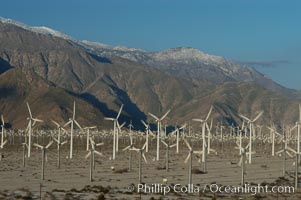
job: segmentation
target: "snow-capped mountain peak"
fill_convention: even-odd
[[[22,23],[11,19],[5,18],[0,17],[0,21],[3,23],[10,24],[23,28],[23,29],[38,33],[46,35],[51,35],[57,37],[59,37],[65,39],[73,40],[72,37],[69,36],[63,33],[52,29],[44,26],[38,27],[39,26],[35,27],[35,26],[32,27]]]

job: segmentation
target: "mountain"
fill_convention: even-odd
[[[65,123],[71,115],[73,101],[76,101],[78,110],[76,115],[83,126],[88,126],[94,124],[100,127],[111,127],[112,123],[104,121],[103,117],[114,117],[121,104],[125,105],[120,121],[128,121],[133,120],[134,126],[141,127],[140,120],[150,120],[146,113],[151,112],[160,116],[170,108],[171,112],[165,122],[169,124],[180,124],[195,118],[203,118],[212,104],[214,108],[213,119],[231,124],[241,123],[238,113],[255,116],[256,112],[263,109],[267,112],[261,122],[269,122],[272,116],[274,121],[281,122],[293,123],[297,116],[294,112],[297,104],[296,97],[297,91],[287,89],[278,85],[252,68],[240,65],[217,56],[208,55],[198,50],[191,48],[175,48],[160,52],[148,52],[138,49],[123,47],[112,47],[103,44],[77,40],[48,28],[37,29],[9,20],[0,19],[0,112],[7,116],[8,123],[13,127],[25,127],[27,114],[26,101],[32,105],[34,114],[46,121],[43,126],[52,126],[49,122],[52,118]],[[270,99],[278,99],[273,101],[273,106],[278,109],[271,109],[273,114],[269,116]]]
[[[298,91],[286,88],[276,83],[265,75],[258,72],[252,67],[234,62],[219,56],[211,55],[190,47],[182,47],[174,48],[159,52],[148,52],[143,50],[123,47],[113,47],[99,43],[84,41],[77,43],[92,52],[102,56],[112,55],[124,58],[162,70],[169,74],[171,74],[180,77],[184,77],[197,80],[198,81],[209,81],[215,84],[223,84],[226,82],[254,82],[262,86],[267,89],[282,95],[289,96],[293,98],[299,98],[300,94]]]

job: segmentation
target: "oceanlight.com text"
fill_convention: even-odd
[[[138,184],[137,186],[131,185],[128,188],[128,190],[133,191],[137,191],[138,193],[153,194],[161,194],[166,195],[170,193],[186,193],[190,194],[204,192],[216,193],[235,194],[248,194],[255,195],[259,193],[294,193],[296,189],[292,186],[270,186],[266,185],[262,186],[260,184],[256,185],[252,185],[248,184],[234,186],[226,185],[228,186],[223,186],[216,184],[206,184],[202,186],[200,185],[190,184],[186,185],[176,184],[171,186],[162,184]]]

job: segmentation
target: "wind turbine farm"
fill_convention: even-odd
[[[264,2],[259,0],[236,2],[195,1],[190,3],[164,1],[94,2],[74,1],[72,5],[54,0],[40,7],[37,2],[23,1],[15,5],[6,0],[0,7],[0,48],[0,199],[192,199],[212,200],[251,199],[301,199],[300,146],[301,119],[300,60],[298,43],[300,29],[298,25],[300,3]]]

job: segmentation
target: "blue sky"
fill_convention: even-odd
[[[109,0],[105,1],[99,0],[54,0],[50,1],[32,0],[27,1],[19,0],[1,1],[0,16],[17,20],[32,26],[46,26],[61,31],[78,39],[83,39],[100,42],[112,45],[121,45],[154,51],[181,46],[187,46],[196,48],[210,54],[218,55],[244,63],[250,63],[263,73],[267,74],[278,83],[290,88],[301,89],[301,70],[300,66],[301,62],[301,21],[301,1],[295,0],[173,0]]]

